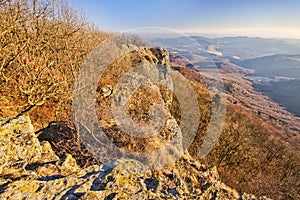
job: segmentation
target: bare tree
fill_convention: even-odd
[[[12,1],[0,1],[0,18],[1,22],[0,29],[1,33],[0,38],[0,79],[1,83],[0,88],[1,93],[0,100],[0,111],[2,116],[11,115],[19,116],[30,111],[38,106],[43,106],[46,101],[51,108],[58,111],[64,110],[70,117],[70,109],[73,83],[80,64],[88,53],[100,42],[106,38],[106,34],[99,31],[89,24],[82,15],[68,7],[67,3],[63,1],[41,1],[35,0],[29,1],[16,0]]]

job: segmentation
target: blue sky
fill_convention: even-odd
[[[132,29],[146,27],[159,27],[177,30],[181,32],[206,33],[232,35],[245,35],[275,37],[289,37],[300,38],[300,0],[97,0],[69,0],[69,4],[74,8],[82,10],[86,15],[99,29],[107,31],[126,31]]]

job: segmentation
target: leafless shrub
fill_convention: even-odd
[[[55,110],[54,116],[48,116],[49,120],[54,117],[59,117],[58,113],[62,110],[66,112],[63,117],[70,116],[70,109],[73,83],[80,64],[88,53],[100,42],[108,36],[97,30],[92,26],[77,12],[68,7],[67,3],[63,1],[36,1],[38,0],[28,1],[17,0],[13,1],[0,1],[0,18],[1,22],[0,29],[0,77],[1,103],[0,107],[2,116],[14,114],[19,115],[30,111],[38,106],[42,106],[47,102],[49,109]]]
[[[233,187],[241,191],[247,192],[259,195],[265,195],[277,199],[299,199],[299,173],[300,169],[298,164],[299,158],[297,152],[272,135],[272,128],[262,124],[257,118],[237,107],[233,107],[229,106],[227,113],[227,117],[224,130],[216,146],[213,150],[207,157],[205,161],[210,164],[217,166],[223,181]]]

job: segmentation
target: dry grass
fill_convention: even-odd
[[[42,129],[38,132],[40,140],[48,140],[58,155],[62,157],[67,153],[73,154],[79,165],[83,167],[96,162],[81,143],[72,123],[71,116],[71,104],[74,80],[80,65],[86,56],[95,46],[108,37],[108,34],[97,30],[84,19],[80,14],[68,7],[66,3],[55,1],[30,1],[14,0],[0,2],[0,117],[15,116],[23,114],[29,114],[36,129]],[[227,110],[227,117],[224,131],[215,148],[203,162],[217,165],[223,180],[239,190],[272,197],[276,199],[299,199],[300,190],[299,173],[299,158],[294,151],[275,137],[271,132],[276,131],[268,122],[262,122],[255,116],[237,106],[229,106]],[[197,136],[188,151],[193,155],[197,155],[200,146],[209,124],[211,100],[200,76],[191,70],[183,67],[173,68],[188,78],[197,96],[201,113]],[[108,137],[120,147],[132,150],[149,151],[159,147],[164,142],[156,138],[151,138],[146,141],[133,139],[110,124],[111,113],[106,109],[109,100],[97,100],[97,112],[99,119],[107,119],[108,126],[103,125]],[[120,58],[99,83],[99,88],[108,85],[114,86],[122,73],[129,69],[132,63],[139,63],[140,59],[133,56],[126,62]],[[147,117],[148,103],[142,107],[132,107],[131,114],[138,121]],[[180,106],[174,95],[170,109],[171,113],[180,125]],[[141,39],[135,36],[127,37],[122,38],[137,45],[145,45]],[[171,95],[162,87],[160,91],[163,99]],[[145,96],[155,98],[150,91],[143,91]],[[139,106],[143,103],[133,99],[132,102]],[[64,121],[59,123],[49,123],[53,121]],[[168,135],[162,139],[169,140]]]

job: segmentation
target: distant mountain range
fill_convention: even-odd
[[[283,77],[298,78],[300,79],[300,54],[296,55],[291,55],[277,54],[279,55],[275,55],[262,57],[251,59],[246,60],[240,63],[241,66],[246,68],[253,69],[255,70],[255,74],[260,76],[271,77],[279,76]]]
[[[237,58],[243,60],[260,57],[273,55],[278,54],[289,54],[293,55],[296,54],[300,54],[300,40],[284,39],[269,39],[254,37],[232,37],[214,38],[212,39],[200,36],[182,37],[184,36],[176,38],[152,38],[149,40],[151,43],[155,43],[164,45],[165,47],[178,48],[182,49],[188,46],[197,46],[203,50],[208,50],[211,45],[216,46],[218,51],[222,52],[223,57],[233,58]],[[194,48],[189,50],[195,50]]]
[[[300,40],[292,39],[268,39],[256,37],[234,37],[212,38],[208,38],[200,36],[194,36],[186,37],[185,36],[174,38],[152,38],[148,40],[150,43],[166,47],[172,53],[174,58],[182,57],[188,62],[187,66],[195,69],[199,71],[211,68],[216,68],[220,69],[223,63],[232,63],[246,69],[253,70],[247,76],[253,83],[255,89],[270,97],[273,100],[283,106],[289,111],[300,117],[300,103],[299,105],[300,93]]]
[[[225,38],[219,38],[212,40],[216,43],[220,44],[220,50],[227,56],[231,57],[236,56],[242,59],[247,59],[278,54],[300,54],[300,45],[290,40],[278,39],[266,39],[262,38],[242,37],[227,37]]]

